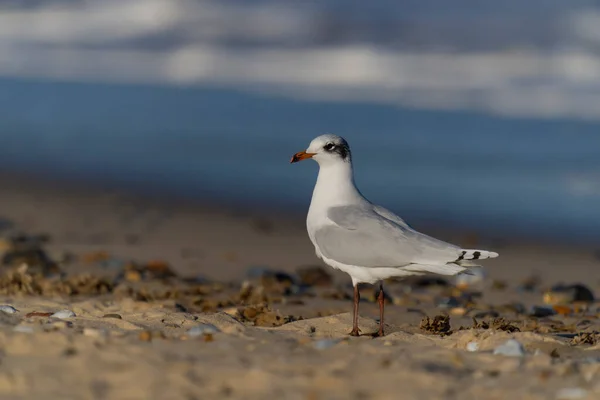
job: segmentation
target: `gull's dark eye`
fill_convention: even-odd
[[[330,151],[334,149],[335,147],[336,146],[332,143],[327,143],[324,147],[325,150]]]

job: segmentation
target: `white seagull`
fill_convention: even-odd
[[[319,172],[307,217],[307,227],[309,238],[315,247],[316,255],[328,265],[350,274],[354,288],[353,328],[349,335],[359,336],[358,319],[359,283],[373,284],[380,280],[380,289],[378,299],[380,310],[379,330],[375,335],[384,336],[384,297],[382,281],[387,278],[426,274],[455,275],[475,265],[474,260],[498,257],[498,253],[488,251],[463,249],[415,231],[402,219],[390,211],[367,200],[355,186],[351,154],[348,144],[344,138],[330,133],[314,138],[306,150],[296,153],[291,160],[291,164],[312,157],[319,165]]]

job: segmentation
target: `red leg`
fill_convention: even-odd
[[[358,327],[358,312],[360,297],[358,286],[358,284],[357,283],[354,287],[354,298],[353,319],[353,326],[352,331],[348,334],[351,336],[359,336],[360,334],[360,330]]]

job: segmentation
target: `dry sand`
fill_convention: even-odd
[[[35,398],[62,399],[265,399],[471,399],[600,399],[600,317],[598,306],[583,289],[543,296],[555,283],[584,283],[595,295],[600,291],[599,262],[592,249],[492,241],[465,234],[442,237],[466,246],[481,245],[500,251],[501,257],[486,264],[487,278],[458,288],[454,280],[437,282],[429,279],[387,283],[386,337],[374,339],[367,334],[376,330],[378,312],[373,287],[364,287],[360,326],[365,335],[353,339],[346,335],[351,325],[350,279],[328,268],[320,268],[306,234],[302,216],[286,218],[274,215],[233,212],[212,207],[151,201],[98,190],[73,189],[2,176],[3,193],[0,202],[1,251],[4,265],[0,283],[0,304],[13,306],[18,313],[0,313],[0,398],[7,399]],[[524,356],[512,357],[493,354],[493,349],[514,338],[524,346]],[[70,309],[76,316],[60,319],[48,313]],[[49,241],[35,239],[36,234],[47,234]]]

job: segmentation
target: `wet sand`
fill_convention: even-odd
[[[2,176],[3,194],[0,200],[0,251],[4,265],[0,281],[0,304],[8,306],[0,314],[0,395],[4,398],[160,399],[169,398],[207,399],[211,398],[360,399],[505,399],[591,399],[600,396],[600,328],[598,303],[593,298],[600,290],[599,261],[592,248],[489,239],[468,233],[448,234],[426,231],[467,247],[480,246],[500,252],[500,257],[485,264],[486,276],[465,280],[420,278],[386,283],[386,337],[373,339],[369,334],[376,331],[378,312],[374,287],[362,287],[361,337],[349,338],[352,288],[348,277],[319,263],[307,238],[302,215],[288,217],[179,202],[150,200],[110,191],[85,189]],[[518,342],[515,356],[495,354],[511,338]],[[550,290],[559,283],[585,285]]]

